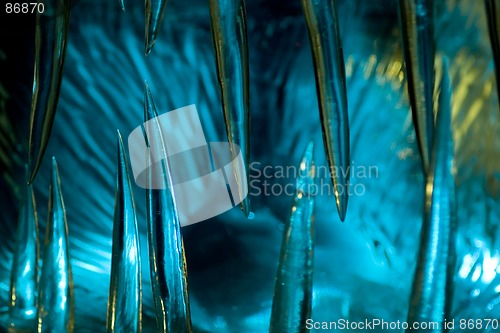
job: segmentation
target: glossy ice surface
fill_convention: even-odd
[[[61,332],[66,332],[70,333],[74,331],[74,309],[73,280],[69,252],[68,229],[66,218],[66,212],[62,195],[59,174],[57,164],[53,157],[52,162],[51,182],[49,190],[49,201],[48,216],[44,246],[43,263],[39,282],[36,330],[38,333]]]
[[[147,157],[152,166],[149,170],[148,181],[152,184],[159,184],[155,177],[162,177],[167,185],[166,189],[153,189],[152,185],[146,191],[146,197],[148,232],[150,265],[153,297],[156,312],[157,332],[174,332],[185,333],[192,332],[187,284],[187,271],[183,240],[180,230],[180,223],[177,211],[170,170],[167,158],[168,154],[163,144],[162,133],[156,119],[158,114],[149,88],[146,83],[144,91],[144,122],[153,120],[148,139],[151,147]]]
[[[211,28],[215,54],[218,78],[221,94],[222,106],[228,141],[239,146],[246,163],[246,169],[248,174],[250,159],[250,128],[249,89],[249,68],[246,15],[245,0],[209,0],[211,20]],[[240,206],[247,217],[251,213],[249,196],[241,201]],[[244,181],[240,181],[239,197],[243,199],[245,191],[241,187]],[[243,175],[235,169],[237,179],[242,179]],[[236,158],[237,152],[233,150],[232,155]]]
[[[108,303],[107,332],[137,333],[141,332],[142,302],[141,258],[135,206],[128,168],[128,162],[122,138],[118,131],[117,148],[117,185],[113,231],[113,242],[110,286]]]
[[[326,156],[331,170],[335,196],[335,200],[341,221],[344,221],[347,212],[349,180],[350,176],[350,146],[349,123],[344,58],[340,36],[339,19],[337,11],[337,1],[332,0],[322,1],[313,1],[306,0],[302,1],[310,39],[314,63],[319,108]]]
[[[11,273],[10,290],[9,316],[11,317],[13,326],[24,326],[23,321],[32,325],[32,320],[36,314],[38,278],[39,245],[38,234],[38,223],[35,200],[33,190],[31,185],[26,185],[23,192],[23,200],[20,211],[16,239],[16,244],[13,255],[13,261]]]
[[[426,186],[425,209],[417,264],[409,308],[408,321],[412,323],[433,322],[441,323],[447,320],[452,321],[453,288],[454,282],[453,272],[455,268],[456,254],[456,200],[454,172],[454,155],[453,136],[451,122],[451,89],[448,59],[444,58],[443,63],[442,75],[440,86],[435,134],[429,173]],[[447,331],[442,327],[435,332],[442,332]]]
[[[47,13],[38,13],[36,21],[35,48],[35,56],[33,86],[30,120],[29,162],[30,172],[28,180],[33,181],[40,167],[50,137],[59,99],[59,95],[63,73],[68,36],[71,10],[71,0],[52,0],[44,2]]]
[[[404,46],[405,71],[408,78],[408,90],[416,133],[422,159],[423,167],[427,173],[429,168],[434,125],[434,112],[433,107],[434,81],[435,77],[434,72],[435,45],[434,34],[434,1],[430,0],[399,0],[400,21],[402,32],[402,39]]]
[[[294,198],[289,219],[285,224],[275,285],[270,325],[270,332],[307,332],[306,320],[311,317],[313,272],[314,272],[314,196],[311,190],[314,180],[314,145],[311,141],[307,147],[299,167],[301,174],[297,184],[296,194]]]

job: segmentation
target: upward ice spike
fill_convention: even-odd
[[[114,219],[111,276],[110,290],[108,301],[107,332],[137,333],[141,332],[142,293],[140,247],[134,199],[128,171],[126,155],[121,135],[118,130],[117,189],[115,201],[115,214]]]
[[[59,175],[56,161],[53,156],[51,179],[49,191],[49,199],[48,218],[46,228],[45,246],[43,258],[43,263],[38,292],[37,333],[48,333],[61,332],[72,333],[74,328],[74,314],[73,283],[69,252],[68,232],[64,202],[61,191]]]
[[[146,194],[148,233],[152,287],[156,313],[158,332],[170,332],[187,333],[192,332],[187,284],[187,269],[182,236],[180,230],[180,224],[173,189],[170,168],[167,158],[168,154],[164,145],[160,125],[157,119],[158,115],[149,87],[145,85],[145,122],[152,120],[146,129],[149,151],[147,155],[149,168],[147,176],[149,185]],[[154,189],[158,183],[166,184],[164,189]]]
[[[500,48],[500,0],[485,0],[485,4],[488,24],[490,39],[494,57],[495,65],[495,71],[497,83],[497,87],[498,97],[500,99]]]
[[[38,226],[35,201],[33,190],[31,185],[26,185],[23,201],[20,210],[15,247],[13,257],[13,262],[11,275],[9,312],[13,328],[32,328],[36,314],[36,306],[38,267],[39,252],[38,233]]]
[[[246,192],[244,187],[248,186],[250,151],[249,135],[250,131],[249,96],[249,74],[248,51],[245,0],[209,0],[213,40],[217,65],[218,79],[221,87],[222,105],[228,141],[239,146],[244,160],[247,175],[246,180],[239,170],[235,168],[235,176],[239,185],[239,197],[243,199],[239,205],[247,218],[251,213],[249,197],[244,198]],[[233,158],[237,157],[238,152],[231,148]]]
[[[348,201],[348,187],[350,175],[350,148],[349,125],[345,73],[345,69],[339,30],[336,2],[332,0],[318,1],[302,0],[303,8],[309,33],[314,63],[321,123],[326,154],[331,171],[332,179],[337,207],[341,221],[345,219]]]
[[[399,0],[400,21],[402,32],[404,51],[404,55],[409,94],[413,118],[424,170],[426,174],[429,170],[430,157],[432,146],[434,123],[433,102],[434,80],[434,59],[435,55],[434,36],[433,9],[433,0]]]
[[[40,166],[49,140],[56,111],[62,78],[66,47],[68,43],[68,36],[71,6],[71,0],[49,0],[44,2],[46,14],[38,13],[36,23],[35,48],[35,66],[33,86],[33,93],[30,118],[29,159],[29,173],[28,182],[32,183]],[[48,16],[49,11],[53,14]]]
[[[146,0],[145,3],[145,53],[146,55],[150,53],[156,41],[163,19],[166,7],[167,0]]]
[[[293,332],[308,332],[306,325],[306,320],[311,317],[314,246],[314,220],[313,216],[314,204],[314,198],[310,192],[314,184],[314,167],[313,152],[314,146],[311,141],[307,147],[300,165],[300,174],[297,180],[297,189],[294,199],[290,217],[285,226],[275,285],[270,327],[270,333]]]
[[[451,88],[448,76],[448,64],[447,59],[443,59],[443,76],[441,82],[437,120],[430,169],[427,180],[425,210],[421,234],[419,254],[413,284],[408,320],[410,324],[418,322],[436,322],[443,323],[445,319],[449,319],[450,302],[452,297],[452,287],[453,275],[450,274],[454,268],[455,248],[455,231],[456,225],[455,188],[453,172],[453,158],[454,150],[451,120]],[[441,326],[436,332],[446,332],[445,328]]]

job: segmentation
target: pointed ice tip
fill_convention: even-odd
[[[29,184],[29,185],[33,183],[34,179],[36,176],[37,170],[32,165],[32,160],[33,159],[29,158],[28,167],[29,170],[28,175],[27,184]]]
[[[299,167],[300,171],[299,172],[299,178],[297,181],[297,189],[304,193],[310,193],[312,186],[310,185],[314,184],[315,173],[314,160],[314,142],[310,141],[307,146],[303,154]]]
[[[60,184],[60,178],[59,174],[58,165],[55,157],[53,155],[52,160],[52,168],[51,173],[50,184],[51,191],[49,195],[52,195],[54,200],[60,203],[63,201],[62,196]]]
[[[348,195],[347,190],[349,187],[349,181],[342,181],[344,182],[336,183],[334,181],[334,187],[338,187],[338,186],[342,189],[344,189],[340,193],[336,191],[334,192],[336,205],[339,216],[341,222],[344,222],[346,217],[348,202]]]
[[[305,176],[307,177],[303,177],[309,182],[310,180],[314,180],[315,176],[314,163],[314,141],[310,141],[306,147],[306,148],[302,156],[302,159],[300,165],[300,172],[301,176]]]
[[[52,165],[50,182],[50,186],[51,190],[49,195],[53,196],[54,201],[61,202],[62,200],[62,196],[60,186],[60,180],[58,167],[57,162],[55,157],[53,155],[52,160]]]
[[[339,196],[340,201],[341,202],[337,201],[337,207],[339,215],[341,222],[344,222],[346,217],[347,209],[348,195],[344,194],[343,194]]]
[[[154,42],[150,44],[149,44],[147,40],[146,41],[145,50],[145,54],[146,56],[150,54],[154,44]]]
[[[150,120],[158,116],[158,115],[154,101],[149,86],[145,80],[144,87],[144,120],[145,122]]]
[[[241,209],[244,214],[246,218],[250,218],[251,212],[250,206],[250,202],[248,196],[246,198],[241,201],[240,205]]]
[[[145,54],[146,56],[150,54],[154,45],[156,40],[155,41],[155,36],[153,36],[146,34],[145,41]]]
[[[118,174],[122,176],[120,178],[126,177],[128,173],[126,169],[127,168],[127,164],[125,150],[123,140],[121,134],[119,130],[117,130],[117,139],[118,159]],[[122,181],[126,181],[125,179],[121,179]]]
[[[125,7],[124,0],[120,0],[120,5],[123,12],[125,12]]]
[[[55,156],[53,156],[52,159],[51,164],[52,162],[51,175],[51,181],[52,185],[55,185],[54,181],[59,177],[59,175],[57,163]]]
[[[308,144],[304,153],[303,156],[301,164],[301,171],[302,169],[302,165],[304,165],[308,173],[308,176],[310,173],[314,179],[314,142],[312,139]]]
[[[154,1],[150,0],[146,0],[145,21],[145,51],[146,55],[150,53],[154,45],[157,38],[158,32],[160,28],[162,23],[167,1],[165,0],[156,0]]]
[[[33,154],[30,147],[30,149],[28,161],[27,168],[28,166],[28,178],[27,182],[28,184],[32,184],[38,172],[42,162],[43,154],[37,158],[33,157],[34,151]],[[31,143],[30,146],[31,148]]]
[[[122,138],[121,133],[119,129],[117,129],[117,139],[118,153],[120,157],[121,158],[124,154],[124,147]]]

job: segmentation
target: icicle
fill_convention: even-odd
[[[156,317],[159,332],[174,332],[183,333],[192,331],[187,286],[187,270],[183,242],[173,189],[169,164],[167,159],[168,155],[164,146],[160,125],[157,120],[158,115],[148,86],[145,85],[145,122],[151,120],[150,125],[146,130],[149,145],[148,160],[149,158],[148,180],[150,185],[146,192],[149,245],[152,288],[156,311]],[[151,184],[160,182],[165,184],[165,189],[154,189]]]
[[[349,125],[344,61],[339,31],[338,17],[335,0],[318,1],[302,0],[305,17],[309,32],[315,70],[321,123],[326,154],[331,170],[332,179],[337,207],[341,221],[345,220],[348,201],[348,191],[350,172],[350,148]]]
[[[313,247],[314,239],[314,219],[313,215],[314,205],[313,193],[314,177],[313,143],[311,142],[307,147],[300,165],[300,174],[297,180],[297,191],[294,199],[290,217],[285,226],[275,285],[270,328],[270,332],[275,333],[285,332],[296,333],[309,331],[306,327],[306,320],[311,317],[311,311],[314,251]]]
[[[62,195],[58,170],[55,158],[52,158],[52,167],[51,180],[49,192],[49,205],[42,270],[38,289],[37,333],[44,333],[65,332],[69,333],[73,332],[74,326],[74,315],[73,284],[69,252],[68,232],[65,209]]]
[[[133,333],[141,332],[142,293],[141,278],[141,265],[139,239],[134,199],[128,171],[126,155],[121,135],[118,131],[117,190],[115,201],[115,213],[114,220],[111,277],[110,289],[108,303],[107,328],[108,333],[114,332]]]

